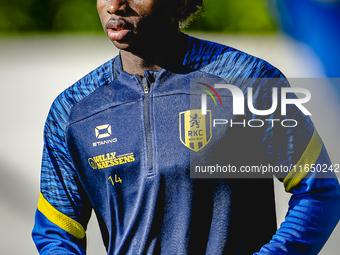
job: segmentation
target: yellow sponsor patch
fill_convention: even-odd
[[[129,163],[135,161],[135,158],[133,153],[129,153],[117,156],[116,157],[116,152],[111,152],[113,153],[109,153],[102,155],[96,156],[88,159],[88,162],[90,166],[94,169],[103,169],[118,165]]]

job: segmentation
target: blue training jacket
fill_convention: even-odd
[[[317,254],[338,222],[340,213],[339,186],[326,151],[310,119],[292,104],[287,107],[287,116],[282,116],[276,111],[269,116],[259,116],[246,109],[243,115],[234,115],[232,95],[228,89],[215,89],[221,101],[217,100],[216,105],[211,98],[207,98],[207,115],[202,115],[201,108],[202,90],[210,91],[206,85],[231,84],[238,87],[244,94],[247,101],[249,87],[253,88],[253,104],[256,109],[268,109],[273,104],[271,88],[289,86],[279,70],[262,60],[232,48],[188,36],[188,44],[181,71],[174,72],[166,68],[156,72],[146,71],[144,77],[129,74],[122,70],[122,64],[119,56],[100,66],[60,94],[53,103],[45,125],[41,181],[41,191],[32,235],[40,254],[86,254],[86,228],[93,209],[98,217],[104,243],[109,254],[246,254]],[[292,193],[287,216],[280,228],[276,229],[275,205],[272,178],[260,178],[256,175],[234,175],[221,166],[233,166],[239,170],[243,166],[281,166],[290,167],[290,172],[280,171],[277,175],[283,182],[287,191]],[[286,127],[280,124],[283,118],[297,121],[295,127]],[[326,168],[321,171],[299,171],[312,165]],[[206,172],[207,166],[216,166],[215,171],[221,170],[219,176]],[[298,171],[291,171],[293,164]]]

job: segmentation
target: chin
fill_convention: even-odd
[[[129,52],[134,55],[141,56],[145,55],[150,53],[150,50],[148,50],[148,47],[144,46],[145,47],[141,46],[141,43],[137,44],[135,43],[125,42],[121,42],[113,41],[114,46],[118,49],[121,50],[125,50],[123,51]]]
[[[126,42],[123,42],[113,41],[112,42],[117,49],[122,50],[126,50],[130,47],[130,43]]]

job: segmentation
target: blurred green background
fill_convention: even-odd
[[[97,33],[102,31],[102,29],[96,9],[96,0],[15,0],[9,1],[1,0],[0,15],[0,34],[7,34],[38,33],[50,32],[55,33],[75,32],[86,33]],[[239,33],[266,34],[275,32],[276,28],[274,23],[267,13],[265,4],[263,0],[239,0],[235,1],[227,0],[205,0],[205,16],[192,22],[187,29],[193,31],[207,31],[229,33]]]

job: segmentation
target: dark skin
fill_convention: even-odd
[[[114,45],[119,49],[124,70],[131,75],[138,74],[143,76],[145,70],[149,70],[158,71],[163,68],[169,67],[175,70],[180,68],[185,51],[187,37],[180,33],[179,26],[178,13],[185,10],[190,0],[181,0],[177,1],[171,0],[97,0],[97,8],[105,32]]]

